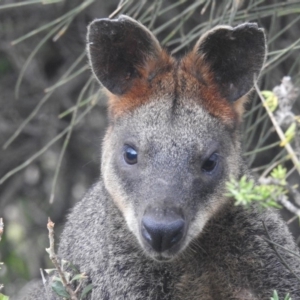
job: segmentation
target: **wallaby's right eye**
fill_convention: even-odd
[[[217,153],[213,153],[209,158],[205,160],[202,166],[202,170],[208,173],[212,172],[216,167],[218,163],[218,159],[219,157]]]
[[[136,150],[130,146],[125,146],[124,154],[122,155],[124,155],[124,159],[126,163],[132,165],[132,164],[136,164],[137,163],[137,159],[138,155]]]

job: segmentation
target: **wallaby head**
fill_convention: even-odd
[[[134,234],[145,252],[153,258],[160,261],[170,260],[178,255],[200,234],[208,220],[228,201],[224,195],[226,181],[231,177],[238,178],[242,166],[238,130],[246,98],[261,70],[265,57],[265,38],[263,30],[253,23],[247,23],[233,28],[228,26],[216,27],[200,38],[191,52],[178,61],[163,50],[158,41],[149,30],[136,21],[126,16],[121,16],[117,19],[99,19],[91,23],[88,32],[88,53],[92,70],[97,78],[106,89],[109,97],[109,110],[110,124],[103,144],[102,175],[106,189],[124,217],[129,228]]]

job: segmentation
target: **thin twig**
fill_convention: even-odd
[[[276,167],[281,163],[280,159],[279,161],[277,161],[267,167],[259,178],[258,182],[259,181],[260,181],[265,178],[266,178],[267,175]]]
[[[298,275],[293,272],[293,271],[281,255],[278,251],[276,247],[275,248],[275,244],[278,248],[279,246],[288,252],[292,252],[287,249],[286,249],[278,244],[274,243],[271,238],[268,230],[266,226],[264,221],[262,221],[263,225],[267,235],[268,239],[263,238],[272,245],[271,246],[275,252],[282,262],[282,264],[297,278],[300,282],[300,277],[298,277]],[[299,256],[294,253],[293,254],[295,255],[299,257]]]
[[[6,141],[2,149],[6,149],[19,135],[23,130],[28,123],[33,119],[40,109],[50,98],[55,89],[51,89],[51,91],[44,96],[39,102],[32,112],[30,114],[21,124],[11,137]],[[83,59],[86,55],[85,50],[75,61],[68,69],[58,81],[59,83],[62,79],[63,80],[69,76],[69,75]]]
[[[278,202],[279,202],[288,210],[292,213],[299,217],[300,217],[300,209],[296,207],[296,206],[289,201],[285,195],[280,195],[282,196],[278,197]]]
[[[62,23],[57,25],[44,36],[35,47],[26,60],[20,71],[15,87],[15,98],[18,99],[19,97],[19,93],[21,84],[23,80],[25,73],[27,70],[29,65],[33,58],[41,48],[46,43],[48,39],[60,29],[64,26],[66,21]]]
[[[77,294],[80,290],[83,284],[83,280],[82,279],[79,283],[79,284],[75,291],[75,294]],[[83,275],[84,275],[84,274],[83,273]]]
[[[49,236],[50,248],[46,249],[49,254],[49,257],[56,269],[62,281],[62,283],[69,295],[71,300],[78,300],[76,294],[72,289],[69,282],[67,280],[63,271],[62,270],[55,252],[54,230],[54,226],[55,224],[50,220],[52,219],[48,218],[47,228],[49,232]]]
[[[81,4],[60,17],[44,25],[39,27],[40,28],[35,29],[30,32],[11,42],[11,43],[13,46],[38,33],[44,30],[48,29],[57,24],[64,21],[66,19],[71,17],[73,18],[79,13],[95,1],[93,0],[90,0],[86,1]],[[1,10],[1,6],[0,8]]]
[[[82,89],[79,96],[77,100],[75,109],[73,112],[72,119],[69,128],[69,130],[66,137],[60,153],[52,184],[50,196],[50,201],[49,199],[50,204],[52,204],[54,200],[56,186],[59,173],[63,157],[64,157],[65,152],[70,140],[73,129],[75,125],[79,104],[81,101],[85,93],[93,79],[92,75],[90,78]]]
[[[294,216],[291,218],[287,221],[286,220],[287,225],[289,225],[296,220],[299,219],[299,216]]]
[[[29,165],[37,158],[49,149],[49,147],[59,140],[61,138],[70,130],[71,126],[69,126],[66,128],[49,142],[40,150],[33,155],[24,162],[4,175],[0,180],[0,185],[2,184],[9,178],[16,173],[20,171]],[[93,107],[96,103],[86,109],[77,119],[75,123],[76,124],[80,122],[84,117]]]
[[[33,0],[29,1],[25,1],[17,3],[8,4],[2,5],[0,6],[0,10],[4,9],[20,7],[21,6],[30,5],[38,3],[40,3],[44,0]]]
[[[271,244],[272,244],[277,247],[282,249],[300,259],[300,255],[297,253],[288,249],[281,245],[269,239],[265,238],[262,238],[265,240]]]
[[[85,65],[78,70],[72,73],[69,77],[65,77],[65,78],[58,81],[53,85],[49,87],[44,90],[45,93],[49,93],[49,92],[54,90],[58,87],[65,84],[80,75],[84,72],[89,69],[89,66],[87,65]]]
[[[296,187],[292,186],[287,182],[284,183],[284,184],[280,182],[280,180],[270,177],[266,178],[260,177],[258,181],[262,184],[272,185],[276,185],[288,190],[288,191],[293,197],[295,201],[299,206],[300,204],[300,194],[298,190],[296,189],[297,185]]]
[[[288,172],[286,176],[287,179],[296,169],[294,165]]]
[[[4,219],[0,218],[0,240],[1,242],[3,232],[4,230],[4,225],[3,220]]]
[[[46,289],[45,283],[46,285],[46,279],[44,275],[43,269],[41,268],[40,267],[40,272],[42,279],[43,284]]]
[[[273,114],[267,105],[266,106],[265,100],[260,91],[257,84],[256,80],[254,80],[254,86],[270,118],[277,133],[281,140],[281,141],[285,141],[286,139],[284,134],[281,128],[277,122]],[[284,147],[290,156],[292,161],[298,172],[300,175],[300,163],[295,153],[290,144],[290,143],[286,142]]]
[[[46,283],[46,280],[44,275],[43,270],[44,269],[40,268],[40,272],[42,279],[43,285],[45,289],[47,300],[51,300],[50,299]]]
[[[111,19],[115,17],[122,9],[126,4],[127,4],[128,0],[120,0],[120,1],[117,8],[114,12],[109,15],[110,20]]]

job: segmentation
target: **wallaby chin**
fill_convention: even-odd
[[[192,50],[178,61],[164,50],[151,32],[141,24],[127,16],[121,16],[116,19],[97,19],[89,25],[87,39],[87,49],[92,71],[108,94],[110,124],[102,147],[102,178],[76,207],[69,218],[61,238],[59,256],[70,261],[89,277],[89,281],[94,287],[88,299],[147,299],[205,300],[213,299],[269,299],[276,289],[282,298],[289,292],[293,299],[299,299],[300,284],[283,265],[274,250],[265,240],[266,236],[262,223],[264,221],[272,238],[278,243],[297,253],[296,246],[286,226],[277,213],[271,210],[258,211],[255,206],[246,209],[234,206],[226,196],[226,182],[231,178],[239,179],[244,173],[245,167],[242,159],[239,130],[245,103],[264,64],[266,53],[265,32],[254,23],[246,23],[235,27],[223,26],[212,29],[200,38]],[[287,252],[281,252],[282,257],[300,277],[300,262]]]

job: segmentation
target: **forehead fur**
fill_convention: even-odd
[[[147,103],[152,102],[157,103],[167,98],[171,105],[170,108],[174,109],[179,102],[182,105],[189,102],[193,102],[206,110],[211,115],[221,120],[226,125],[232,127],[238,117],[234,105],[230,103],[220,95],[217,85],[214,83],[213,76],[203,63],[203,80],[199,80],[191,72],[194,62],[191,54],[180,61],[175,60],[164,53],[164,59],[160,63],[160,67],[156,72],[155,77],[149,65],[148,69],[148,76],[139,78],[137,83],[126,93],[119,96],[108,92],[109,102],[111,117],[114,119],[134,110],[139,107]],[[155,66],[151,67],[155,70]]]
[[[159,150],[166,148],[169,155],[172,148],[180,152],[190,148],[195,150],[198,153],[208,148],[218,148],[217,143],[224,140],[231,141],[233,131],[228,130],[227,126],[224,126],[221,120],[210,115],[208,111],[204,108],[188,98],[184,98],[178,99],[174,102],[172,95],[156,100],[154,99],[121,116],[114,120],[114,135],[116,143],[124,144],[132,144],[140,150],[147,151],[153,147],[159,146]],[[156,153],[158,149],[153,149]],[[229,137],[224,139],[225,136]]]

